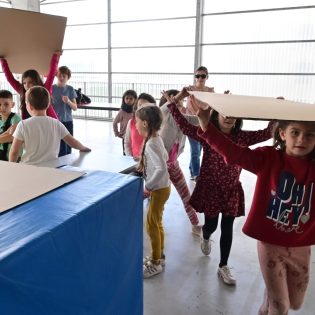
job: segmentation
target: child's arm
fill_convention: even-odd
[[[62,96],[62,98],[63,102],[69,106],[70,106],[71,109],[75,111],[77,110],[77,106],[76,99],[71,99],[67,96]]]
[[[206,103],[198,101],[193,95],[191,98],[192,105],[196,111],[197,115],[199,119],[200,128],[198,130],[198,135],[210,145],[217,152],[223,156],[226,163],[231,164],[236,164],[247,170],[256,174],[262,166],[264,160],[264,156],[263,152],[259,149],[254,150],[250,150],[248,147],[240,146],[235,143],[228,138],[209,121],[210,116],[211,112],[209,105],[205,106]]]
[[[22,147],[24,141],[16,138],[14,138],[10,149],[9,156],[9,162],[17,162],[18,158],[19,158],[19,154]]]
[[[18,94],[21,94],[23,88],[21,83],[15,79],[8,65],[7,61],[4,57],[0,57],[1,65],[6,78],[9,83]]]
[[[52,92],[52,87],[54,79],[58,69],[58,65],[60,57],[62,53],[63,52],[57,51],[52,56],[50,63],[50,67],[49,72],[47,75],[46,80],[44,84],[44,87],[48,90],[51,95]]]
[[[90,152],[91,150],[91,149],[85,146],[71,135],[72,134],[67,134],[63,139],[69,146],[73,148],[81,151],[82,152]]]
[[[131,139],[131,119],[130,119],[127,124],[126,131],[125,133],[124,140],[125,154],[128,156],[132,156]]]
[[[116,116],[113,122],[113,130],[116,137],[119,137],[120,135],[120,134],[118,130],[118,123],[120,123],[122,119],[121,117],[122,115],[122,111],[120,110]]]
[[[184,134],[198,141],[200,141],[200,139],[198,135],[197,134],[198,127],[195,126],[189,123],[187,120],[179,110],[176,105],[175,103],[172,103],[168,105],[168,107],[173,117],[177,124]]]
[[[0,135],[0,142],[1,144],[6,143],[10,143],[12,142],[14,138],[13,139],[13,134],[15,130],[18,123],[19,122],[12,124],[10,127],[10,128]]]
[[[261,142],[266,141],[272,138],[272,133],[275,125],[275,121],[270,121],[268,125],[265,129],[254,131],[240,131],[240,136],[242,141],[248,146],[250,146]]]

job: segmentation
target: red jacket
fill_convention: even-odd
[[[284,151],[278,150],[270,146],[262,147],[252,150],[248,148],[239,146],[226,137],[210,123],[206,132],[203,132],[200,128],[198,131],[199,136],[206,140],[211,147],[223,156],[226,162],[230,164],[236,164],[245,169],[257,175],[257,180],[252,205],[243,229],[244,233],[258,240],[272,244],[290,247],[311,245],[315,244],[315,200],[313,191],[315,179],[315,161],[288,156]]]
[[[52,87],[55,76],[57,72],[58,66],[58,64],[60,56],[54,53],[52,56],[50,64],[50,69],[45,81],[44,86],[49,92],[51,95],[52,91]],[[20,82],[15,79],[10,69],[6,60],[2,58],[1,61],[2,69],[5,75],[7,80],[16,92],[20,95],[23,93],[23,86]],[[58,119],[58,117],[55,112],[51,104],[50,104],[47,110],[47,116]],[[21,113],[22,119],[28,118],[29,116],[30,115],[24,109]]]

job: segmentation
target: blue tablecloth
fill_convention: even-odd
[[[142,221],[143,193],[142,180],[131,176],[97,171],[90,173],[75,181],[0,215],[0,312],[4,315],[70,315],[143,314],[142,247],[142,235],[143,225]]]

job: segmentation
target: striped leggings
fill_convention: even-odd
[[[190,221],[192,225],[198,225],[199,221],[196,212],[193,208],[194,207],[190,206],[189,202],[191,195],[185,179],[182,171],[177,160],[175,160],[175,161],[167,163],[168,170],[171,182],[172,182],[182,200],[185,210]]]

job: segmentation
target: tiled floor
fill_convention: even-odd
[[[243,234],[241,230],[245,218],[236,219],[234,226],[234,240],[229,262],[233,273],[237,279],[237,287],[229,287],[223,284],[216,274],[219,261],[219,242],[220,232],[219,228],[214,234],[211,254],[208,258],[201,253],[199,239],[191,234],[189,222],[182,205],[179,197],[173,187],[171,195],[166,205],[164,215],[164,223],[166,238],[166,265],[165,272],[157,276],[144,281],[144,315],[186,315],[190,314],[211,315],[256,315],[261,302],[264,286],[259,269],[256,251],[256,241]],[[121,142],[119,138],[114,138],[110,122],[75,120],[74,127],[76,137],[91,148],[106,147],[110,153],[121,154]],[[315,275],[313,270],[309,287],[302,310],[288,313],[290,314],[309,315],[314,314]],[[247,210],[251,201],[255,178],[252,174],[243,171],[242,180],[246,198]],[[189,145],[180,159],[181,166],[188,177]],[[144,254],[150,254],[150,244],[144,230]],[[311,262],[313,268],[315,261],[314,254]],[[194,184],[189,182],[191,190]]]

